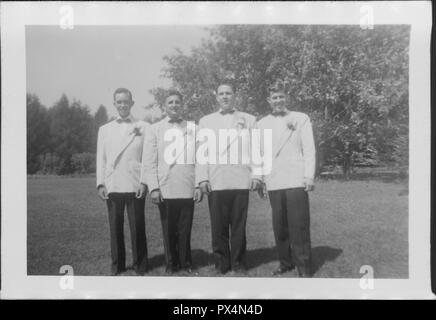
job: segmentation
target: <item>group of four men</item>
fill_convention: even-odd
[[[312,191],[315,167],[315,151],[311,121],[306,114],[288,110],[288,99],[285,88],[279,83],[270,88],[268,100],[273,112],[257,122],[254,116],[235,109],[235,86],[229,80],[217,84],[216,98],[220,109],[200,119],[199,124],[192,129],[184,117],[183,96],[177,91],[169,90],[165,100],[165,118],[152,125],[133,118],[130,111],[134,103],[131,92],[123,87],[114,91],[114,104],[120,116],[99,128],[97,151],[97,187],[99,196],[107,202],[110,231],[112,263],[112,274],[116,275],[126,270],[124,236],[123,232],[125,207],[127,211],[132,240],[133,269],[141,276],[148,271],[147,248],[144,216],[145,196],[148,191],[153,203],[158,205],[162,225],[167,274],[181,270],[192,273],[191,246],[191,232],[195,202],[199,202],[207,195],[211,221],[212,243],[216,274],[225,274],[230,271],[239,274],[246,274],[246,226],[249,196],[249,190],[258,191],[263,198],[268,194],[272,210],[273,228],[280,264],[273,274],[278,275],[296,268],[300,277],[311,276],[310,224],[308,191]],[[270,140],[258,141],[259,150],[271,149],[270,168],[267,172],[256,170],[252,160],[248,163],[241,161],[240,154],[256,145],[250,135],[245,139],[241,139],[242,133],[254,130],[270,131]],[[172,130],[179,131],[182,143],[181,153],[170,147],[174,142],[167,134]],[[236,139],[219,140],[221,131],[230,129],[238,132]],[[216,161],[228,157],[230,149],[238,151],[236,161]],[[198,133],[202,129],[215,134],[200,141]],[[205,161],[198,161],[199,144]]]

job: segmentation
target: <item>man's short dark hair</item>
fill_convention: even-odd
[[[273,84],[268,87],[268,92],[271,96],[272,93],[283,92],[287,94],[288,93],[288,89],[285,82],[281,80],[278,80],[273,83]]]
[[[166,96],[165,94],[165,100],[171,96],[175,96],[174,95],[179,97],[180,101],[183,102],[183,97],[182,95],[178,90],[174,89],[169,89],[167,92]]]
[[[234,81],[230,79],[222,79],[217,82],[216,90],[218,90],[219,87],[223,85],[226,85],[232,88],[233,93],[235,93],[237,88],[236,89],[236,85]]]
[[[113,98],[115,100],[116,95],[122,93],[128,94],[128,95],[130,99],[130,100],[134,100],[132,99],[132,95],[131,91],[125,88],[118,88],[114,91]]]

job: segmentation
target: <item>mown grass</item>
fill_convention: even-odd
[[[360,181],[342,181],[330,180],[317,182],[316,190],[310,194],[311,208],[311,231],[315,277],[322,278],[360,278],[360,266],[365,265],[373,266],[375,278],[408,278],[408,199],[404,182]],[[95,188],[95,178],[89,177],[48,178],[41,177],[37,179],[28,179],[27,249],[28,275],[58,275],[61,265],[72,265],[75,275],[110,275],[110,264],[109,232],[106,206],[97,196]],[[269,201],[260,200],[253,192],[250,196],[250,205],[247,224],[247,234],[249,277],[270,277],[277,264]],[[194,276],[212,276],[212,263],[209,214],[206,200],[195,209],[192,236],[193,262],[196,268]],[[146,205],[146,228],[151,271],[146,275],[155,276],[165,276],[164,258],[161,227],[157,208],[147,198]],[[131,255],[129,231],[125,220],[127,264],[131,263]],[[296,271],[291,271],[283,276],[296,277]],[[134,276],[134,272],[130,270],[122,275]],[[188,276],[180,272],[177,276]]]

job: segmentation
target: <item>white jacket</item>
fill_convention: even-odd
[[[142,171],[141,182],[147,183],[150,192],[156,189],[160,189],[163,197],[168,199],[185,198],[193,198],[195,186],[195,135],[196,127],[193,122],[194,129],[190,131],[185,120],[179,124],[169,122],[169,117],[165,118],[151,126],[150,134],[145,137],[144,144],[144,159],[142,165]],[[180,140],[176,140],[175,134],[171,136],[170,129],[177,130],[172,132],[180,135]],[[165,155],[170,152],[171,156]],[[167,139],[164,138],[167,133]]]
[[[212,131],[216,139],[215,141],[200,142],[199,134],[197,134],[197,146],[198,144],[196,167],[196,185],[204,181],[210,181],[212,191],[219,190],[242,189],[250,189],[250,181],[253,177],[251,163],[247,163],[242,160],[242,154],[251,159],[251,132],[246,139],[239,138],[235,140],[228,139],[222,143],[229,149],[229,154],[233,147],[237,148],[239,158],[237,163],[232,164],[229,155],[228,164],[220,164],[220,153],[219,143],[220,145],[219,136],[220,129],[234,129],[239,132],[246,128],[249,132],[256,127],[256,118],[248,113],[236,111],[232,114],[223,115],[218,111],[203,117],[199,122],[199,130],[208,129]],[[204,154],[208,160],[204,163],[197,158]]]
[[[143,153],[143,141],[149,126],[146,122],[135,119],[131,117],[131,123],[119,123],[118,120],[114,120],[100,127],[98,133],[96,164],[96,174],[97,186],[104,185],[107,189],[108,193],[115,192],[136,192],[139,187],[139,183],[141,172],[141,165]]]
[[[269,191],[289,188],[304,187],[304,179],[311,179],[313,182],[315,171],[315,149],[312,126],[310,119],[306,114],[299,112],[291,112],[284,117],[269,115],[258,121],[257,125],[261,132],[265,129],[272,129],[272,163],[271,172],[262,177]]]

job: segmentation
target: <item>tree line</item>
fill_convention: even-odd
[[[210,37],[186,54],[179,50],[163,58],[166,64],[163,73],[184,96],[187,117],[195,121],[216,109],[215,86],[219,78],[231,78],[237,86],[237,103],[239,109],[253,114],[260,118],[270,111],[267,101],[268,86],[278,78],[287,83],[292,110],[308,113],[312,119],[316,141],[318,168],[341,167],[346,176],[357,166],[385,166],[408,167],[408,148],[409,118],[408,91],[409,39],[410,27],[401,25],[389,26],[378,25],[366,31],[357,26],[295,25],[225,25],[210,28]],[[107,109],[101,105],[94,115],[79,100],[70,102],[65,95],[50,109],[43,106],[36,95],[27,94],[27,173],[45,173],[64,174],[94,172],[97,128],[108,121]],[[155,88],[151,90],[157,104],[162,106],[165,92],[165,88]]]
[[[62,175],[76,173],[88,173],[95,172],[95,157],[98,128],[109,120],[106,108],[102,104],[93,116],[88,107],[83,105],[80,101],[69,101],[65,94],[50,108],[43,106],[36,95],[27,93],[27,174],[33,174],[37,173],[44,174],[55,174]]]

